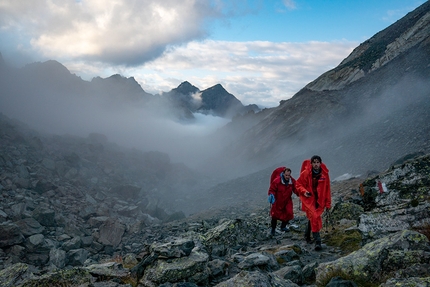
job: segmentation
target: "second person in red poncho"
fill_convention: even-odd
[[[293,211],[292,193],[298,194],[295,185],[296,182],[294,178],[291,177],[291,169],[284,167],[279,167],[273,171],[271,178],[270,186],[268,192],[269,198],[268,200],[271,205],[270,216],[271,214],[271,234],[275,235],[276,226],[278,220],[281,221],[281,231],[288,231],[288,222],[294,218]]]

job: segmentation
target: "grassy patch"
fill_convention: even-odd
[[[342,250],[342,255],[348,254],[361,248],[362,237],[360,232],[358,230],[354,230],[346,232],[343,230],[333,230],[324,235],[324,240],[327,245],[338,247]]]

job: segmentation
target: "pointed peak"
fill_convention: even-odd
[[[227,91],[221,84],[217,84],[205,90],[206,91],[210,91],[219,92],[217,93],[222,92],[227,92]]]
[[[200,91],[199,89],[191,84],[187,81],[185,81],[181,83],[177,88],[173,89],[173,91],[183,94],[187,95],[188,94],[192,94]]]
[[[181,83],[178,87],[178,88],[187,87],[193,87],[193,85],[187,81],[185,81]]]

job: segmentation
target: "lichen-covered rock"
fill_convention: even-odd
[[[15,285],[18,287],[51,286],[88,286],[94,282],[95,282],[95,278],[90,275],[88,271],[80,268],[74,268],[70,269],[65,269],[56,271],[51,273],[45,274],[39,277],[26,280],[20,285]]]
[[[342,220],[340,219],[354,220],[359,221],[360,215],[365,212],[364,211],[363,207],[357,204],[350,202],[339,202],[334,205],[334,206],[330,213],[328,219],[330,219],[332,224],[335,222]]]
[[[249,269],[255,267],[261,267],[268,266],[272,268],[278,268],[278,265],[274,255],[265,252],[263,253],[252,253],[248,255],[243,257],[240,261],[238,265],[239,269]]]
[[[124,280],[125,278],[129,278],[129,270],[125,268],[120,264],[115,262],[106,262],[108,263],[97,264],[93,264],[83,268],[86,270],[94,277],[102,279],[111,278],[118,278],[116,279]]]
[[[209,277],[209,269],[207,266],[209,259],[208,254],[200,251],[193,250],[189,256],[172,259],[159,259],[149,266],[147,267],[141,280],[139,281],[145,286],[157,286],[160,284],[168,282],[179,282],[184,281],[193,282],[197,284],[206,283]]]
[[[18,286],[23,282],[32,276],[31,269],[32,268],[28,265],[23,263],[17,263],[15,264],[10,266],[2,270],[0,270],[0,286],[5,287],[13,287]]]
[[[419,264],[428,263],[430,254],[429,241],[427,237],[420,233],[408,230],[404,230],[372,242],[367,244],[357,251],[331,262],[322,263],[317,267],[316,278],[317,283],[321,284],[326,281],[331,274],[342,273],[352,278],[356,278],[362,281],[375,280],[375,278],[382,278],[391,274],[398,270],[404,269],[413,264]]]
[[[430,286],[430,277],[420,278],[414,277],[411,277],[407,278],[393,278],[388,280],[384,283],[379,286],[382,287],[396,287],[400,286],[411,287],[425,287]]]
[[[230,279],[215,285],[215,287],[298,287],[298,285],[287,279],[283,279],[273,274],[269,275],[264,274],[258,271],[252,271],[250,272],[246,271],[242,271]]]
[[[195,246],[194,240],[183,238],[177,238],[166,243],[155,243],[150,246],[150,251],[155,253],[161,258],[177,258],[187,256],[189,256],[192,250]]]
[[[297,284],[301,284],[302,282],[302,269],[300,266],[296,265],[292,266],[287,266],[280,269],[274,272],[277,275],[281,278],[286,279],[288,279]]]
[[[262,235],[261,229],[258,226],[250,224],[243,220],[239,219],[233,220],[227,220],[205,233],[205,239],[203,243],[207,248],[211,254],[217,256],[224,255],[229,247],[243,244],[247,245],[249,241],[252,241],[259,237],[263,238],[266,236]]]
[[[392,166],[389,170],[372,178],[367,179],[363,184],[364,197],[367,205],[380,208],[387,207],[392,207],[396,205],[401,205],[401,207],[414,206],[430,201],[430,154],[407,160],[407,161],[401,164]]]
[[[367,243],[371,241],[385,236],[391,233],[406,229],[420,228],[430,223],[430,155],[426,155],[411,159],[400,164],[393,166],[387,171],[365,181],[362,186],[364,206],[366,213],[360,214],[359,227],[363,237],[363,243]]]

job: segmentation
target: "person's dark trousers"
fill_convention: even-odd
[[[271,221],[271,234],[274,235],[275,235],[275,232],[277,224],[277,219],[272,218]]]
[[[313,233],[313,237],[315,240],[315,250],[318,251],[322,249],[320,234],[319,232],[313,232],[312,235]]]
[[[308,220],[305,231],[305,239],[307,243],[311,243],[312,242],[311,237],[311,229],[310,220]]]

